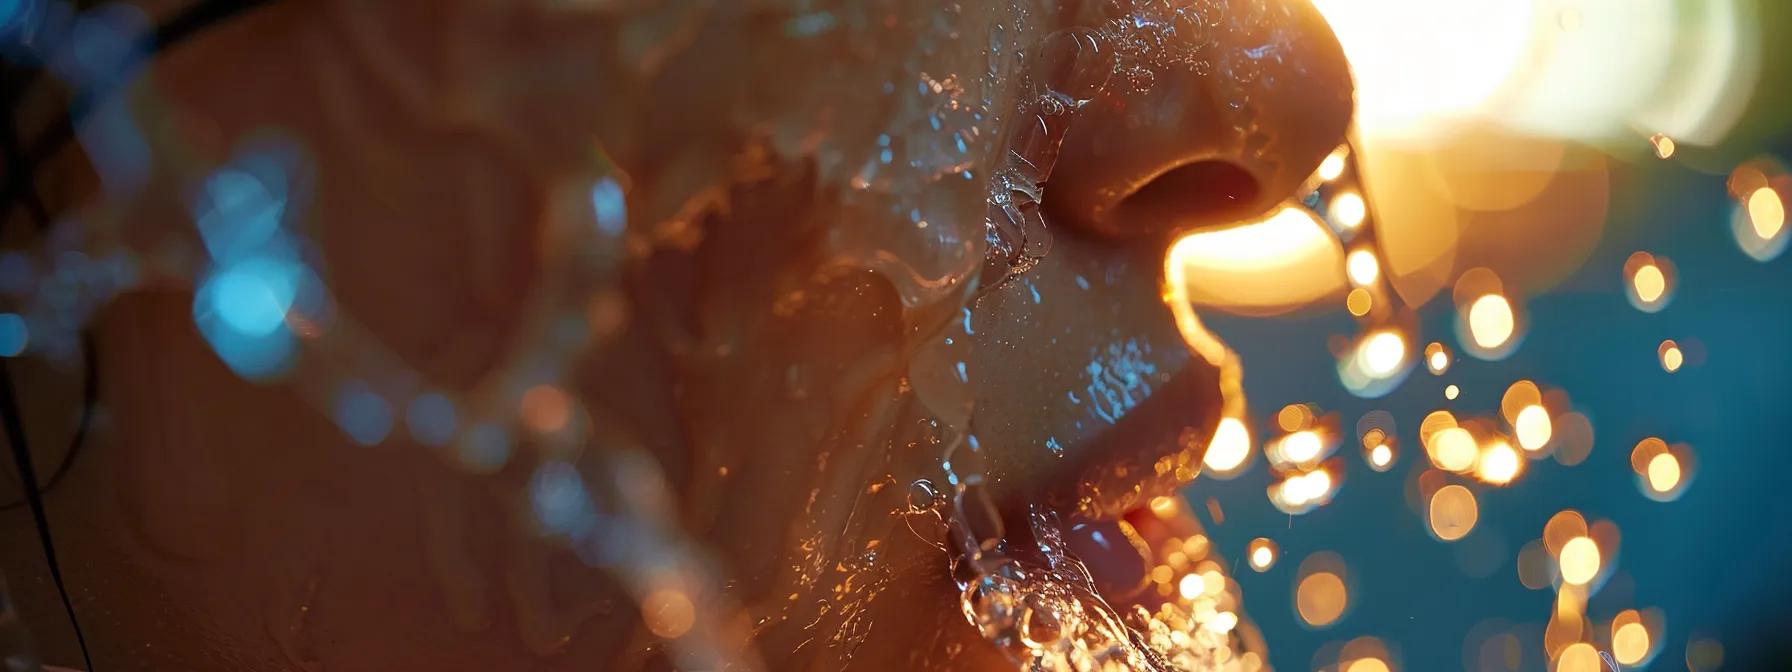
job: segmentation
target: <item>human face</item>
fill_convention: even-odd
[[[1175,234],[1257,216],[1286,199],[1343,137],[1351,102],[1344,61],[1316,13],[1302,1],[853,3],[806,12],[776,2],[419,2],[283,5],[255,10],[158,55],[132,108],[153,121],[151,186],[122,201],[142,239],[179,238],[191,218],[224,211],[220,166],[274,194],[326,301],[286,308],[300,353],[275,375],[243,369],[204,322],[225,261],[149,279],[94,319],[108,424],[52,496],[71,582],[94,597],[78,607],[101,668],[131,659],[195,669],[538,669],[687,667],[1001,669],[1018,665],[1207,665],[1213,650],[1164,650],[1130,614],[1167,601],[1142,587],[1149,550],[1199,529],[1184,515],[1145,516],[1148,501],[1192,480],[1221,416],[1239,406],[1236,363],[1218,340],[1164,305],[1164,250]],[[35,572],[25,520],[6,518],[8,576]],[[54,623],[47,592],[20,598],[33,623]],[[1216,648],[1242,649],[1243,635],[1218,629]],[[69,646],[50,636],[44,648],[69,661]],[[435,398],[459,412],[442,428]],[[557,339],[573,315],[576,348]]]

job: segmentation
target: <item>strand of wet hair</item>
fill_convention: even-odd
[[[28,445],[12,379],[4,360],[0,360],[0,415],[4,418],[5,432],[12,449],[15,464],[23,483],[23,492],[30,509],[48,569],[71,624],[86,668],[90,672],[95,672],[85,638],[61,573],[42,495],[37,485],[37,476]]]
[[[0,416],[3,416],[7,440],[12,450],[25,504],[29,506],[46,564],[74,633],[86,669],[91,672],[95,670],[79,619],[70,599],[57,557],[42,492],[40,488],[12,378],[5,361],[0,360]],[[52,217],[34,187],[34,166],[27,166],[19,150],[16,127],[9,123],[0,146],[8,169],[22,188],[18,197],[41,233],[50,229]],[[83,443],[91,413],[94,376],[92,360],[88,358],[85,377],[89,386],[84,393],[86,400],[74,444],[57,470],[58,477],[66,472],[76,450]],[[91,342],[83,331],[83,355],[91,357]]]
[[[83,328],[81,336],[83,379],[82,403],[75,434],[54,471],[44,483],[41,490],[47,492],[55,488],[70,470],[77,456],[85,445],[85,439],[91,425],[97,400],[97,362],[90,331]],[[0,134],[0,151],[9,174],[23,180],[24,187],[18,198],[29,215],[40,235],[47,233],[53,222],[52,216],[36,190],[32,172],[21,154],[17,136],[17,127]],[[10,511],[27,505],[27,499],[21,497],[19,501],[0,504],[0,512]]]

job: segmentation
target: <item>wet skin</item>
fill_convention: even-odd
[[[630,255],[617,276],[583,291],[608,299],[613,329],[574,364],[568,387],[594,436],[576,463],[595,481],[618,453],[651,455],[671,494],[677,522],[715,564],[723,594],[768,669],[1012,668],[966,621],[944,553],[945,529],[907,512],[911,481],[948,482],[941,456],[973,435],[994,517],[1011,522],[1032,504],[1080,521],[1110,520],[1189,480],[1228,400],[1225,355],[1194,350],[1163,303],[1163,249],[1175,232],[1232,222],[1280,203],[1342,138],[1350,110],[1350,86],[1338,48],[1313,9],[1298,0],[1252,2],[1253,29],[1217,36],[1220,49],[1255,50],[1271,34],[1282,51],[1249,83],[1190,68],[1164,68],[1145,91],[1106,89],[1072,123],[1043,203],[1054,246],[1035,268],[996,287],[971,287],[983,240],[984,182],[1016,122],[1003,120],[965,185],[933,184],[930,217],[977,252],[949,290],[915,302],[888,273],[840,262],[868,248],[915,250],[890,223],[854,216],[837,166],[889,128],[882,84],[905,65],[955,75],[1006,110],[1022,95],[1018,65],[987,75],[992,26],[1019,51],[1056,29],[1098,21],[1100,8],[999,2],[948,11],[893,2],[865,12],[881,22],[801,39],[786,32],[787,11],[768,1],[704,10],[677,3],[598,2],[574,11],[505,2],[275,3],[159,55],[145,76],[157,106],[199,164],[220,164],[256,133],[274,132],[303,146],[314,181],[302,228],[318,245],[339,309],[438,388],[476,389],[508,363],[531,292],[542,291],[549,195],[568,179],[591,174],[594,143],[627,181]],[[670,663],[623,583],[527,524],[527,482],[550,449],[526,439],[497,473],[471,473],[400,433],[376,448],[358,446],[292,388],[246,382],[223,365],[193,327],[191,287],[167,280],[115,300],[94,321],[105,420],[48,502],[64,566],[97,665],[103,669],[290,670],[656,669]],[[0,559],[47,661],[78,662],[24,511],[0,513]],[[180,198],[192,185],[172,168],[130,206],[149,233],[190,229]],[[1242,90],[1257,115],[1241,126],[1225,102]],[[954,36],[923,50],[936,19]],[[70,384],[38,371],[45,391]]]

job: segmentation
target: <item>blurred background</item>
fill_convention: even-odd
[[[1319,205],[1325,222],[1341,232],[1373,220],[1378,254],[1361,263],[1319,225],[1277,258],[1222,262],[1191,248],[1180,258],[1206,322],[1244,356],[1250,445],[1208,454],[1208,473],[1186,492],[1240,581],[1250,617],[1262,628],[1277,669],[1603,670],[1602,650],[1627,670],[1789,669],[1792,646],[1782,634],[1792,587],[1792,510],[1784,491],[1792,466],[1783,417],[1792,396],[1792,268],[1781,254],[1786,242],[1789,54],[1778,34],[1792,27],[1792,3],[1741,0],[1315,0],[1340,36],[1358,81],[1358,135],[1347,152],[1361,179]],[[1377,362],[1373,333],[1395,324],[1387,362]],[[1396,315],[1373,319],[1385,300],[1400,304]],[[1367,212],[1347,194],[1366,192]]]

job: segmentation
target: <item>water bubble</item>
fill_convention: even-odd
[[[1018,608],[1020,604],[1020,597],[1018,588],[1013,580],[996,574],[984,574],[966,586],[961,599],[961,606],[968,621],[973,625],[988,639],[1000,642],[1006,640],[1017,624]]]
[[[1114,54],[1106,47],[1103,38],[1088,28],[1073,28],[1052,33],[1041,42],[1030,73],[1041,94],[1058,94],[1078,104],[1091,99],[1105,86],[1114,69]]]
[[[1057,159],[1067,121],[1060,118],[1054,118],[1049,111],[1042,110],[1042,114],[1032,115],[1017,126],[1010,142],[1010,153],[1014,160],[1014,166],[1020,176],[1036,183],[1043,183],[1049,179]],[[1046,101],[1056,99],[1042,99],[1041,106],[1047,105]]]
[[[907,504],[911,512],[921,512],[931,510],[941,502],[941,494],[935,485],[927,479],[918,479],[910,484],[907,496]]]
[[[1062,611],[1055,600],[1039,594],[1032,594],[1027,597],[1020,625],[1020,633],[1023,643],[1030,648],[1047,648],[1056,643],[1065,634],[1061,616]]]

